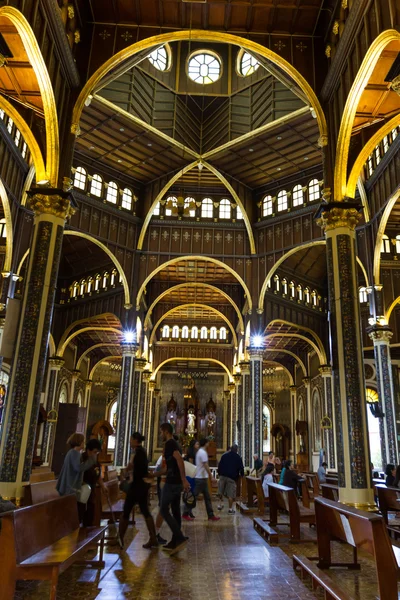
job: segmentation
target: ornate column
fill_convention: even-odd
[[[223,395],[224,393],[224,404],[225,410],[224,412],[226,421],[226,425],[225,429],[226,435],[223,436],[223,441],[224,451],[226,447],[231,445],[231,420],[232,408],[231,395],[229,390],[224,390]]]
[[[148,388],[148,407],[145,427],[144,430],[144,434],[146,438],[149,458],[150,461],[152,459],[153,447],[154,425],[155,417],[156,381],[149,381]]]
[[[72,372],[71,385],[71,394],[69,400],[70,403],[75,403],[75,393],[76,383],[80,375],[80,371],[76,369],[75,368]]]
[[[358,293],[355,228],[360,218],[357,205],[349,202],[337,202],[322,205],[322,213],[318,222],[324,230],[327,244],[327,261],[333,376],[334,408],[336,434],[339,493],[340,501],[352,506],[367,509],[374,506],[370,469],[366,414],[365,383],[363,364],[363,350],[360,327],[360,313]]]
[[[250,396],[251,392],[250,377],[250,362],[241,362],[240,364],[242,376],[242,390],[240,406],[240,414],[239,418],[241,435],[241,442],[240,453],[245,466],[250,466],[251,452],[250,446],[251,440],[251,418],[250,411],[251,403]]]
[[[143,374],[145,367],[147,363],[146,359],[138,358],[135,359],[134,374],[134,380],[133,391],[131,400],[132,404],[132,432],[137,431],[141,431],[140,426],[143,426],[143,415],[145,399],[145,393],[146,385],[144,385]]]
[[[336,469],[336,444],[334,424],[334,410],[332,394],[332,369],[329,365],[325,365],[319,368],[319,371],[323,379],[324,391],[324,396],[325,400],[324,405],[324,417],[328,417],[330,422],[330,428],[324,428],[324,445],[326,452],[329,469]]]
[[[138,426],[137,428],[139,432],[144,433],[145,425],[145,414],[147,409],[148,395],[148,387],[151,375],[151,371],[142,370],[141,374],[140,389],[140,396],[138,410]]]
[[[233,428],[233,443],[237,444],[239,448],[239,453],[241,448],[240,443],[240,425],[238,428],[238,423],[241,417],[240,408],[241,404],[240,395],[242,390],[242,386],[241,384],[242,378],[240,373],[236,373],[233,377],[235,383],[234,402],[234,406],[233,421],[234,419]]]
[[[249,348],[250,364],[251,392],[251,413],[252,417],[251,446],[251,457],[256,453],[261,459],[263,452],[262,442],[263,438],[262,423],[262,410],[263,406],[262,385],[263,351],[261,348]]]
[[[41,454],[44,464],[49,465],[52,454],[55,429],[58,413],[58,402],[57,391],[60,371],[64,363],[64,359],[56,356],[49,358],[48,370],[45,394],[46,410],[48,417],[51,420],[45,424]]]
[[[312,417],[313,413],[311,403],[311,380],[309,377],[305,377],[302,381],[304,385],[306,394],[306,418],[308,425],[308,458],[309,470],[313,470],[312,453]]]
[[[31,202],[31,207],[34,212],[33,238],[31,242],[26,282],[12,368],[5,422],[5,433],[2,437],[0,449],[0,493],[7,497],[21,498],[22,486],[29,481],[31,471],[39,407],[44,375],[48,340],[53,313],[54,301],[65,221],[73,212],[69,193],[60,189],[35,189]]]
[[[393,378],[393,373],[390,350],[390,343],[393,333],[387,326],[379,326],[376,322],[369,332],[369,337],[373,340],[376,371],[377,386],[380,405],[384,416],[380,419],[381,441],[381,445],[383,468],[389,463],[398,464],[398,448],[396,418],[396,399]]]
[[[290,396],[291,418],[291,447],[289,453],[289,459],[296,463],[296,430],[295,432],[296,424],[296,402],[297,394],[296,396],[297,388],[294,384],[290,388]]]
[[[116,442],[114,460],[115,465],[120,466],[126,466],[129,459],[130,451],[130,436],[132,428],[132,405],[133,391],[134,369],[135,357],[137,346],[135,343],[122,343],[122,364],[119,405],[117,411],[117,421]]]
[[[92,379],[86,379],[85,382],[85,390],[84,407],[88,409],[89,409],[91,392],[93,381]],[[88,415],[88,410],[87,413]]]
[[[228,446],[230,447],[234,442],[234,434],[236,425],[235,424],[235,395],[236,387],[234,382],[228,384],[229,395],[230,411],[228,425],[228,430],[229,434],[228,439]]]

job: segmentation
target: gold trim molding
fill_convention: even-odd
[[[321,213],[321,217],[316,222],[325,232],[342,227],[348,228],[354,231],[362,216],[356,208],[343,208],[335,207]]]
[[[53,215],[53,216],[67,220],[75,213],[75,209],[71,205],[69,198],[64,198],[58,195],[53,195],[35,194],[30,201],[30,206],[36,216],[44,214]]]

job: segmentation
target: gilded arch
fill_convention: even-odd
[[[11,212],[8,196],[5,188],[3,183],[0,178],[0,197],[1,203],[3,207],[6,224],[6,248],[5,259],[3,269],[3,273],[10,273],[12,264],[13,244],[13,228]]]
[[[380,221],[376,237],[375,249],[374,249],[373,272],[374,283],[378,285],[380,282],[381,249],[381,245],[383,236],[392,210],[397,201],[400,196],[400,184],[388,200]]]
[[[284,349],[278,348],[280,349],[269,349],[265,352],[272,353],[284,353],[289,355],[293,357],[297,361],[301,368],[304,377],[307,377],[307,371],[303,361],[293,352],[289,351],[291,350]]]
[[[281,323],[290,326],[294,327],[311,335],[314,339],[319,349],[326,359],[324,347],[318,335],[311,329],[305,326],[300,325],[281,319],[276,319],[269,322],[266,332],[268,336],[268,327],[277,323]]]
[[[326,363],[326,356],[325,351],[321,351],[317,344],[305,336],[297,333],[272,333],[266,335],[266,340],[278,337],[280,338],[284,337],[289,338],[294,338],[299,339],[308,343],[313,349],[316,353],[320,362],[320,366],[325,365]]]
[[[99,327],[93,326],[95,327],[85,327],[78,330],[67,337],[64,342],[60,341],[57,350],[57,356],[62,357],[66,348],[73,339],[82,333],[90,331],[111,332],[116,333],[122,336],[122,331],[116,328],[112,327]]]
[[[98,348],[103,347],[118,347],[121,345],[117,344],[113,344],[108,342],[106,343],[101,343],[95,344],[91,346],[82,353],[78,360],[76,364],[76,369],[79,370],[83,360],[92,351]]]
[[[233,380],[232,375],[226,365],[220,361],[216,359],[212,358],[204,358],[182,357],[171,357],[161,362],[155,369],[151,377],[151,381],[155,380],[157,373],[166,363],[178,360],[191,361],[202,362],[206,361],[207,362],[213,362],[223,367],[227,374],[231,383]]]
[[[250,291],[242,278],[237,273],[234,269],[225,263],[215,258],[202,255],[188,255],[184,256],[180,256],[165,262],[160,265],[146,277],[145,281],[141,285],[137,295],[136,302],[137,310],[140,310],[140,304],[142,297],[145,292],[146,287],[150,280],[159,272],[166,267],[183,261],[194,261],[199,260],[213,263],[225,269],[233,275],[243,288],[248,303],[249,311],[252,309],[252,301]]]
[[[106,361],[114,360],[119,359],[120,361],[121,357],[120,355],[115,355],[111,356],[105,357],[98,361],[92,368],[89,375],[89,379],[92,380],[95,372],[98,367],[103,363]]]

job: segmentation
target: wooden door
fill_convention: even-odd
[[[59,404],[58,413],[58,417],[55,436],[52,463],[51,467],[56,476],[58,476],[61,470],[65,456],[69,449],[67,445],[67,438],[78,430],[78,420],[79,408],[78,404]]]

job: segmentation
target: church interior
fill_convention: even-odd
[[[400,0],[14,0],[0,3],[0,520],[2,503],[13,503],[12,537],[0,528],[0,581],[14,582],[0,590],[0,599],[73,598],[106,600],[110,598],[197,600],[206,594],[211,600],[332,598],[348,600],[397,599],[400,553],[397,491],[384,478],[400,465]],[[184,455],[195,439],[207,438],[212,502],[217,506],[218,462],[235,445],[245,468],[237,483],[236,514],[208,524],[201,499],[197,501],[196,521],[184,524],[188,547],[173,558],[143,550],[144,520],[137,509],[124,551],[107,542],[96,569],[83,568],[71,552],[57,576],[49,568],[50,550],[69,530],[65,522],[54,540],[42,534],[57,518],[55,486],[67,452],[67,439],[76,432],[100,441],[101,476],[116,496],[99,497],[98,525],[114,521],[124,496],[116,481],[131,459],[131,433],[141,432],[151,470],[164,451],[160,425],[169,422]],[[278,474],[287,460],[303,478],[298,490],[283,489]],[[266,465],[271,451],[278,460],[268,495],[263,492],[263,472],[255,467],[256,457]],[[151,486],[149,507],[157,514],[157,494]],[[341,568],[332,569],[330,543]],[[326,464],[326,482],[317,479],[322,463]],[[23,522],[30,532],[19,542]]]

